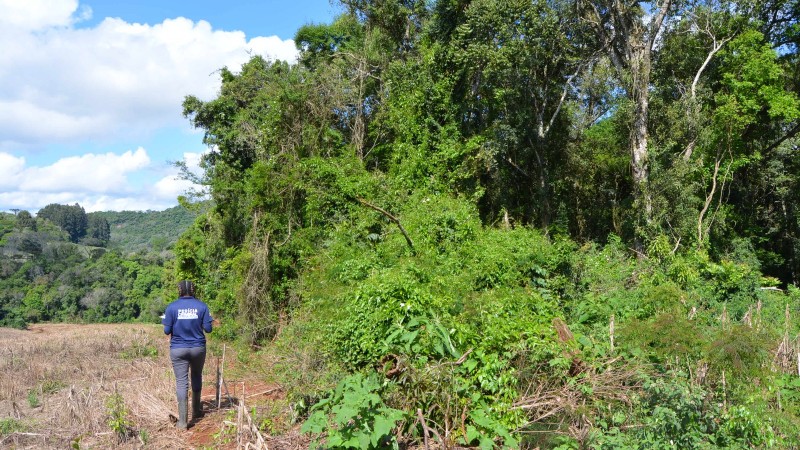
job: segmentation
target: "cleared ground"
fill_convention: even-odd
[[[170,415],[175,415],[174,379],[168,353],[168,342],[159,325],[131,324],[36,324],[25,330],[0,328],[0,448],[187,448],[236,448],[236,430],[229,425],[234,411],[230,405],[217,411],[213,403],[216,368],[220,356],[209,349],[204,376],[203,406],[208,412],[205,418],[191,425],[189,431],[175,430]],[[278,396],[280,389],[255,381],[230,381],[228,385],[235,404],[244,389],[248,404]],[[236,364],[229,351],[230,364]]]

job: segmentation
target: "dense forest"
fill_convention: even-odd
[[[295,33],[300,57],[296,65],[255,56],[240,68],[222,68],[219,96],[206,102],[189,95],[183,104],[186,117],[205,133],[204,184],[213,205],[175,245],[177,276],[198,280],[203,296],[223,320],[222,334],[253,345],[276,360],[305,431],[328,448],[385,448],[412,445],[548,448],[785,448],[800,446],[800,380],[797,367],[800,306],[800,197],[799,2],[791,0],[634,2],[519,0],[342,0],[344,13],[328,24],[307,24]]]
[[[90,213],[90,217],[97,217],[106,220],[113,231],[110,234],[109,245],[126,253],[134,253],[142,251],[150,251],[159,252],[166,249],[177,241],[178,237],[192,224],[197,214],[181,206],[177,206],[163,211],[111,211]]]
[[[35,217],[26,210],[0,214],[0,326],[24,327],[28,324],[42,321],[107,322],[138,320],[156,322],[167,303],[173,299],[175,291],[171,278],[173,255],[171,249],[180,234],[192,224],[194,214],[179,206],[165,211],[86,213],[80,205],[50,204],[38,211]]]

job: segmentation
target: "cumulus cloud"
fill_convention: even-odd
[[[10,188],[16,186],[23,171],[25,164],[25,159],[21,157],[16,157],[6,153],[0,153],[0,189]]]
[[[80,156],[62,158],[50,166],[29,168],[24,171],[20,185],[20,189],[24,191],[49,192],[75,191],[96,193],[105,192],[123,192],[129,189],[125,182],[125,177],[128,173],[136,171],[149,165],[150,161],[146,151],[140,147],[135,152],[129,151],[119,155],[113,153],[99,154],[88,154]]]
[[[71,24],[75,18],[74,14],[78,8],[78,0],[53,1],[49,0],[0,0],[0,8],[3,12],[0,16],[0,25],[7,28],[33,31],[52,26],[63,26]],[[89,11],[84,10],[81,15],[85,16]]]
[[[154,184],[151,192],[153,197],[165,200],[170,199],[174,201],[178,196],[183,195],[190,191],[200,188],[188,180],[181,177],[179,173],[175,172],[163,177]],[[200,159],[204,153],[197,153],[187,152],[183,154],[183,160],[188,171],[199,177],[202,173],[200,166]]]
[[[154,182],[146,180],[137,185],[130,180],[134,174],[140,175],[148,170],[156,170],[145,149],[139,148],[134,151],[127,151],[123,153],[88,154],[63,158],[48,166],[27,166],[25,158],[0,152],[0,209],[20,208],[35,211],[51,203],[68,204],[80,203],[87,211],[126,210],[162,210],[175,205],[177,196],[194,187],[190,182],[178,179],[177,169],[170,167],[167,174],[157,175],[163,177]],[[186,167],[198,174],[200,153],[184,153]]]
[[[248,39],[243,32],[216,30],[206,21],[194,21],[180,17],[153,24],[128,23],[118,18],[107,18],[92,28],[79,28],[74,25],[87,16],[89,11],[81,8],[76,0],[0,0],[0,69],[0,148],[27,148],[55,140],[76,142],[82,139],[101,139],[125,133],[137,136],[168,126],[185,126],[187,122],[181,115],[181,104],[184,96],[190,94],[209,99],[215,95],[219,86],[218,69],[225,66],[235,70],[254,53],[273,59],[295,61],[297,56],[294,42],[273,36]]]

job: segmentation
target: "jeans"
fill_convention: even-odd
[[[192,348],[174,348],[170,349],[170,355],[176,380],[176,393],[179,400],[188,398],[188,375],[191,368],[191,385],[193,393],[202,391],[202,373],[205,360],[206,351],[206,347],[194,347]]]

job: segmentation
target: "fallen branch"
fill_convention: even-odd
[[[273,388],[264,391],[252,394],[247,395],[245,398],[251,398],[256,396],[263,395],[271,393],[275,391],[278,391],[282,388]]]
[[[368,207],[382,214],[397,225],[404,237],[413,254],[417,254],[416,253],[413,242],[404,228],[397,217],[391,214],[387,211],[359,197],[356,197],[356,200],[363,205]]]

